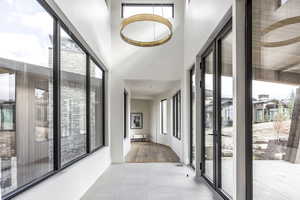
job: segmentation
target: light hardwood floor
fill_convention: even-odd
[[[127,154],[126,158],[126,162],[131,163],[138,163],[157,162],[180,162],[179,158],[176,154],[170,147],[160,144],[158,144],[150,142],[133,142],[131,148],[130,152]]]

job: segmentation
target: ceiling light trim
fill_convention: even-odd
[[[134,15],[123,20],[121,24],[120,35],[123,40],[129,44],[140,47],[152,47],[161,45],[166,43],[172,38],[173,34],[173,26],[171,22],[167,19],[158,15],[150,14],[136,14],[138,15]],[[159,40],[158,40],[147,42],[140,41],[132,39],[128,37],[123,34],[123,31],[127,25],[137,22],[141,22],[142,21],[150,21],[159,23],[165,25],[169,29],[170,33],[165,37]]]
[[[296,16],[296,17],[287,18],[283,20],[281,20],[273,24],[266,28],[262,31],[262,36],[263,36],[269,33],[278,29],[286,26],[295,24],[300,23],[300,16]],[[300,36],[298,36],[293,38],[285,40],[273,42],[268,42],[262,41],[261,44],[264,47],[280,47],[289,45],[294,44],[298,42],[300,42]]]

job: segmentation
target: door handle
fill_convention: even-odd
[[[231,137],[233,136],[221,134],[222,137]]]
[[[230,137],[232,136],[228,135],[221,134],[222,137]],[[216,134],[207,134],[210,136],[219,136]]]
[[[207,135],[213,136],[217,136],[217,134],[209,134]]]

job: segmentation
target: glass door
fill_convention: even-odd
[[[232,41],[231,25],[229,22],[215,39],[212,43],[210,48],[203,54],[201,62],[201,73],[202,111],[202,170],[202,174],[206,179],[225,199],[229,199],[233,196],[234,176],[233,158],[234,154],[233,113],[234,108],[233,99],[233,94]]]
[[[215,136],[214,138],[215,130],[215,95],[214,90],[215,92],[214,58],[214,52],[212,47],[208,53],[203,59],[203,82],[204,87],[202,91],[204,104],[203,111],[203,118],[202,116],[203,122],[203,140],[204,144],[203,153],[204,151],[203,158],[203,173],[204,177],[208,179],[211,183],[215,183],[214,169],[215,167]]]
[[[190,120],[191,124],[190,125],[190,164],[194,170],[196,167],[196,111],[196,81],[195,66],[193,66],[190,72],[190,115]]]
[[[233,197],[234,174],[234,170],[233,155],[234,151],[233,128],[233,87],[232,64],[232,33],[230,28],[229,32],[225,32],[225,33],[218,41],[219,60],[217,66],[218,75],[217,77],[218,87],[217,92],[218,90],[218,115],[217,119],[218,123],[217,131],[219,143],[218,144],[218,155],[219,163],[218,167],[219,175],[219,179],[218,186],[223,193],[229,197]]]

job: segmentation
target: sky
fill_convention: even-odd
[[[300,87],[300,84],[298,87],[294,85],[283,84],[260,81],[253,80],[252,85],[253,89],[253,93],[252,97],[254,98],[258,98],[258,95],[263,94],[267,94],[271,97],[269,98],[274,98],[280,100],[289,98],[293,92],[295,93],[297,88]],[[232,97],[233,87],[233,81],[231,77],[227,77],[223,76],[222,79],[222,96],[225,97]],[[206,88],[210,90],[212,90],[212,81],[206,81]],[[206,73],[206,80],[211,80],[212,75],[207,75]]]
[[[52,17],[42,8],[36,0],[0,0],[0,7],[5,8],[1,10],[0,15],[0,57],[44,66],[48,66],[48,48],[52,46],[50,42],[49,35],[52,35],[53,23]]]

